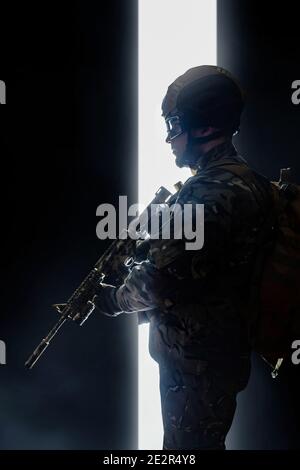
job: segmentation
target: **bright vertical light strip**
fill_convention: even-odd
[[[209,64],[216,65],[216,0],[139,0],[139,159],[139,202],[145,204],[151,200],[158,187],[162,185],[173,191],[173,184],[180,180],[184,181],[190,174],[187,169],[181,170],[175,166],[174,159],[169,147],[165,142],[165,126],[161,116],[161,102],[170,83],[189,68],[199,65]],[[159,391],[158,366],[150,357],[148,351],[148,327],[143,325],[139,327],[139,449],[162,449],[162,426]]]

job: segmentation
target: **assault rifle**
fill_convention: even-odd
[[[133,264],[135,259],[137,244],[137,240],[131,237],[126,237],[126,233],[122,232],[119,238],[113,241],[97,262],[93,268],[87,276],[65,304],[54,304],[53,307],[60,313],[60,318],[44,339],[40,343],[28,359],[25,364],[27,368],[31,369],[45,351],[52,340],[61,328],[68,320],[72,320],[82,326],[89,317],[96,307],[93,301],[94,296],[101,288],[101,284],[105,278],[112,276],[117,279],[125,268],[129,269]],[[163,204],[170,198],[171,194],[166,188],[160,187],[156,193],[154,198],[138,218],[135,223],[137,233],[142,233],[145,229],[145,221],[149,220],[149,216],[151,213],[151,204]]]

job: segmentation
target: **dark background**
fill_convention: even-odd
[[[237,148],[253,167],[272,180],[279,180],[279,168],[292,167],[295,181],[300,182],[300,156],[299,141],[300,119],[300,106],[293,105],[291,99],[292,92],[291,87],[292,82],[300,77],[300,56],[299,52],[300,36],[299,28],[300,22],[299,8],[294,0],[282,3],[232,0],[218,0],[218,64],[227,68],[240,80],[247,97],[247,105],[243,115],[240,135],[236,139]],[[300,367],[287,362],[283,365],[279,377],[275,380],[271,377],[269,367],[258,357],[254,355],[252,373],[248,389],[237,398],[239,406],[228,441],[230,448],[251,449],[300,449]]]
[[[130,203],[136,201],[136,182],[137,66],[137,35],[135,2],[28,2],[5,6],[1,22],[7,26],[2,30],[0,75],[7,85],[7,106],[1,108],[3,122],[1,139],[6,143],[6,153],[2,155],[2,197],[3,223],[2,262],[3,270],[0,338],[7,343],[7,365],[0,368],[0,448],[40,449],[45,448],[74,449],[129,449],[137,446],[137,337],[136,318],[127,316],[111,319],[95,315],[81,328],[74,324],[67,325],[32,371],[24,370],[24,360],[57,320],[57,315],[50,304],[66,300],[98,259],[106,245],[96,238],[96,207],[103,202],[117,204],[119,195],[128,194]]]
[[[52,303],[63,301],[69,296],[98,258],[106,245],[95,238],[96,208],[102,202],[117,204],[118,195],[127,194],[131,203],[137,198],[137,0],[104,2],[75,2],[17,3],[1,6],[0,77],[7,85],[7,106],[1,108],[1,125],[2,279],[0,337],[7,345],[7,366],[0,366],[0,449],[128,449],[137,447],[137,330],[135,317],[111,319],[94,315],[82,329],[72,323],[59,335],[35,369],[28,371],[23,368],[24,360],[56,320],[56,313],[49,308]],[[291,165],[294,169],[296,181],[300,182],[299,148],[300,108],[291,103],[291,82],[300,78],[297,2],[285,2],[284,6],[247,0],[218,0],[218,62],[236,74],[247,91],[248,101],[237,146],[250,163],[269,178],[278,179],[279,168]],[[299,368],[286,363],[278,380],[272,381],[268,367],[254,356],[252,377],[248,389],[239,398],[239,409],[228,441],[229,447],[244,449],[273,449],[300,448],[299,423]],[[170,47],[180,47],[180,31],[178,38],[170,38]]]

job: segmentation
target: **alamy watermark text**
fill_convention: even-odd
[[[4,341],[2,340],[0,340],[0,365],[5,365],[6,363],[6,345]]]
[[[134,204],[127,207],[127,196],[119,196],[118,227],[117,226],[117,212],[115,208],[112,204],[103,204],[99,205],[96,211],[96,215],[101,217],[96,228],[96,234],[99,239],[114,239],[118,238],[123,239],[131,238],[136,240],[141,239],[150,238],[154,240],[159,239],[167,240],[172,239],[185,240],[185,250],[198,250],[202,248],[204,244],[204,204],[175,204],[171,206],[167,204],[152,204],[149,211],[145,210],[139,211],[141,204]],[[133,219],[127,224],[130,217]]]
[[[0,80],[0,104],[6,104],[6,86],[4,81]]]
[[[300,103],[300,80],[294,80],[291,85],[292,90],[291,100],[294,105],[299,105]]]

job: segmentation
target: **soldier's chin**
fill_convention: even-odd
[[[188,157],[184,154],[180,155],[176,155],[175,162],[176,166],[180,168],[187,167],[189,167],[189,160],[185,157]]]

